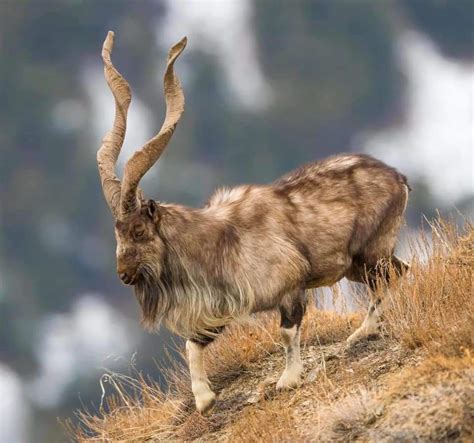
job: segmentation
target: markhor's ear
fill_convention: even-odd
[[[160,212],[158,203],[153,200],[148,200],[147,207],[147,213],[152,220],[156,222],[157,221],[159,221],[160,217]]]

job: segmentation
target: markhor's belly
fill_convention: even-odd
[[[312,278],[306,282],[305,287],[307,289],[320,287],[327,286],[331,286],[336,283],[344,277],[344,272],[338,272],[340,273],[330,275],[326,275],[313,278]]]

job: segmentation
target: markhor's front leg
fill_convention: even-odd
[[[197,410],[201,413],[205,413],[211,410],[216,401],[216,395],[210,388],[210,384],[205,369],[203,356],[206,345],[197,341],[187,340],[186,344],[186,348],[190,373],[192,389],[194,396]]]
[[[306,309],[307,298],[304,289],[295,294],[289,294],[285,296],[280,307],[281,317],[281,333],[286,352],[286,367],[277,384],[276,388],[280,390],[282,389],[295,388],[299,385],[303,366],[300,355],[300,330],[302,319]]]

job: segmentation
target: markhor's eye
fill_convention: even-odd
[[[135,233],[135,237],[138,238],[139,238],[143,237],[144,233],[144,231],[136,231]]]

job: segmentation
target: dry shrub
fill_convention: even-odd
[[[141,377],[135,379],[119,374],[107,374],[101,378],[101,384],[106,383],[110,384],[115,392],[105,397],[99,409],[99,414],[86,411],[80,411],[76,414],[80,425],[73,425],[70,421],[66,423],[66,428],[76,441],[101,441],[105,442],[128,441],[147,441],[159,435],[163,438],[173,434],[170,425],[183,411],[183,401],[176,396],[163,393],[158,385]]]
[[[388,387],[384,392],[384,398],[392,400],[398,397],[404,397],[426,385],[440,383],[450,380],[456,380],[461,373],[473,374],[474,368],[474,358],[469,350],[465,349],[462,355],[458,356],[447,356],[441,355],[432,356],[423,361],[418,365],[414,367],[406,367],[399,373],[392,377]],[[474,389],[474,385],[470,386]]]
[[[236,324],[226,328],[213,343],[208,346],[206,350],[206,367],[209,374],[213,381],[223,381],[238,375],[252,362],[276,351],[280,345],[278,341],[278,325],[274,313],[264,313],[244,324]]]
[[[359,325],[362,319],[362,313],[351,313],[343,314],[333,311],[320,311],[310,304],[303,322],[301,336],[303,345],[308,344],[324,345],[330,343],[338,342],[346,338],[354,327]]]
[[[328,406],[323,406],[320,410],[316,418],[317,422],[316,428],[312,437],[316,441],[324,442],[345,441],[353,441],[359,439],[367,439],[370,426],[374,423],[381,414],[383,407],[380,401],[374,398],[373,395],[364,389],[360,389],[358,393],[348,395],[341,400]]]
[[[422,346],[435,353],[458,354],[465,348],[473,349],[474,306],[472,272],[474,265],[474,232],[472,224],[466,223],[463,233],[459,233],[454,225],[439,220],[432,224],[431,243],[425,235],[412,247],[413,257],[410,273],[389,288],[385,315],[387,328],[394,338],[411,348]],[[422,256],[430,256],[426,262],[422,261]]]
[[[81,425],[75,426],[70,422],[66,424],[68,431],[77,441],[142,441],[170,439],[190,440],[216,428],[217,424],[194,413],[194,407],[187,367],[177,363],[172,368],[164,370],[171,391],[163,393],[159,386],[141,376],[135,379],[119,374],[107,374],[106,380],[115,393],[105,397],[105,405],[99,408],[99,414],[86,411],[78,411],[77,416]],[[238,376],[255,361],[269,356],[276,351],[284,353],[279,337],[279,320],[274,313],[265,313],[257,316],[255,320],[244,324],[236,324],[229,327],[207,349],[205,357],[210,378],[218,388],[224,386],[229,380]],[[346,337],[355,324],[360,323],[360,314],[353,314],[342,316],[334,312],[319,311],[310,303],[302,331],[302,344],[309,343],[323,344],[341,340]],[[278,421],[282,421],[281,411],[276,411],[266,419]],[[263,432],[255,421],[257,437]]]
[[[206,352],[206,366],[211,377],[216,380],[224,380],[237,375],[251,363],[277,351],[284,353],[284,349],[281,343],[279,327],[279,316],[274,313],[264,313],[257,316],[256,320],[243,325],[233,325],[227,328],[208,348]],[[342,315],[335,312],[318,311],[314,305],[310,302],[302,326],[302,344],[314,344],[322,345],[342,340],[346,338],[353,326],[360,323],[361,315],[357,313]]]
[[[239,419],[232,425],[228,431],[229,436],[227,440],[229,441],[242,443],[269,442],[303,441],[302,435],[298,432],[298,428],[292,413],[291,408],[282,408],[280,404],[270,401],[266,401],[259,404],[257,408],[247,409],[240,414]]]
[[[448,357],[440,355],[431,357],[422,362],[419,366],[405,368],[399,373],[393,375],[387,384],[386,388],[377,395],[378,400],[386,405],[384,417],[373,431],[374,441],[390,439],[401,441],[445,441],[452,440],[471,441],[474,436],[474,360],[469,351],[465,350],[464,355],[455,357]]]
[[[406,367],[400,372],[392,373],[385,381],[382,389],[376,390],[359,389],[357,393],[350,393],[341,399],[320,407],[315,415],[318,423],[312,431],[311,440],[324,442],[361,440],[374,442],[381,441],[445,441],[456,439],[470,442],[474,434],[474,360],[469,352],[460,357],[451,357],[439,356],[429,358],[416,367]]]

